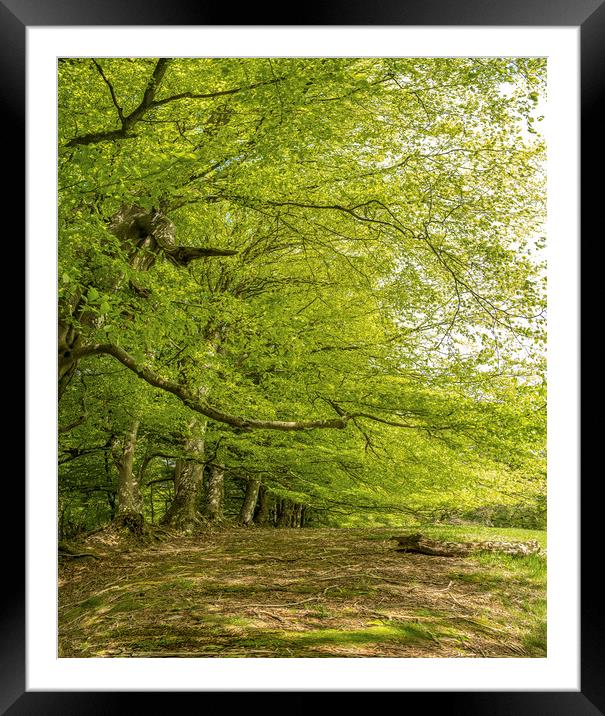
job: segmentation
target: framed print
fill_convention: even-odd
[[[598,0],[552,5],[546,2],[512,3],[487,9],[480,2],[310,8],[294,25],[288,17],[266,19],[245,9],[237,25],[223,24],[223,14],[182,4],[154,5],[93,3],[81,8],[75,3],[20,4],[17,0],[2,0],[2,43],[6,137],[20,136],[23,115],[26,127],[26,551],[16,552],[2,615],[2,707],[8,713],[119,713],[132,705],[141,691],[168,705],[181,692],[289,692],[302,708],[314,692],[403,691],[458,713],[604,713],[602,615],[596,601],[598,500],[592,474],[580,486],[580,433],[579,432],[579,220],[581,214],[584,237],[591,235],[585,226],[598,206],[596,177],[601,163],[596,124],[601,93],[605,12]],[[386,426],[417,430],[422,437],[409,444],[415,451],[427,449],[425,439],[437,440],[434,460],[452,461],[443,471],[441,490],[468,496],[463,477],[457,477],[456,451],[467,451],[469,467],[477,450],[484,462],[477,468],[477,484],[492,479],[492,461],[502,460],[508,471],[521,470],[515,440],[537,440],[532,416],[506,438],[506,421],[515,419],[502,410],[497,442],[489,454],[480,437],[482,429],[478,410],[470,438],[461,430],[450,439],[451,423],[461,408],[439,393],[437,380],[407,412],[383,407],[394,393],[369,384],[353,401],[341,387],[359,379],[347,379],[345,372],[357,366],[361,336],[375,342],[375,325],[344,323],[318,288],[318,276],[340,276],[350,270],[352,279],[342,280],[341,305],[368,305],[380,290],[380,300],[404,315],[428,321],[430,301],[444,301],[445,312],[431,315],[444,332],[434,340],[451,357],[455,340],[464,347],[442,380],[448,385],[479,376],[468,368],[477,343],[499,371],[507,358],[500,355],[498,309],[489,281],[525,307],[537,301],[524,281],[529,259],[519,253],[498,255],[504,271],[484,272],[481,263],[497,260],[480,233],[488,230],[476,214],[497,211],[498,185],[508,186],[508,210],[529,226],[543,190],[531,183],[542,172],[542,159],[532,152],[535,123],[545,120],[548,216],[545,242],[536,238],[536,253],[546,252],[548,277],[548,620],[539,638],[521,650],[513,640],[499,652],[506,630],[473,652],[446,626],[436,634],[425,626],[433,614],[417,611],[413,630],[390,615],[385,622],[386,588],[371,609],[362,630],[330,652],[330,640],[341,628],[331,610],[334,604],[309,591],[310,596],[285,590],[289,604],[307,604],[314,628],[304,639],[258,584],[262,575],[243,572],[228,588],[216,588],[221,605],[255,582],[255,614],[221,621],[220,613],[204,615],[221,626],[216,632],[227,650],[214,654],[210,644],[199,659],[177,640],[155,638],[131,640],[128,650],[119,645],[97,649],[93,622],[80,621],[82,604],[99,606],[101,614],[119,615],[140,603],[100,599],[74,589],[65,623],[81,623],[83,631],[72,640],[57,641],[57,422],[66,433],[88,414],[90,400],[108,407],[114,418],[135,390],[126,377],[120,386],[121,403],[112,403],[103,390],[116,391],[119,380],[112,365],[169,396],[157,401],[149,391],[119,415],[128,430],[118,434],[97,424],[92,450],[103,440],[105,465],[110,459],[121,483],[104,492],[112,520],[134,533],[157,523],[157,541],[183,527],[176,494],[195,471],[197,449],[198,481],[207,491],[221,469],[234,472],[223,498],[243,501],[239,515],[241,535],[260,507],[260,486],[254,467],[273,459],[269,439],[255,441],[247,436],[259,429],[280,436],[301,432],[294,445],[298,461],[312,430],[355,428],[360,447],[370,459],[381,458],[377,431]],[[426,135],[408,156],[398,155],[383,137],[395,132],[389,112],[396,107],[368,92],[374,113],[370,123],[344,114],[336,121],[334,88],[340,88],[340,58],[385,58],[388,82],[397,83],[408,72],[415,77],[430,77],[422,62],[426,58],[454,58],[438,68],[439,81],[462,84],[486,69],[463,65],[466,57],[491,59],[501,80],[486,89],[493,126],[481,125],[476,132],[493,133],[493,152],[502,150],[507,73],[519,73],[530,88],[548,80],[548,101],[543,112],[538,89],[519,100],[519,116],[524,120],[517,139],[526,154],[512,152],[508,163],[440,159],[452,150],[451,135],[474,139],[470,106],[479,114],[487,107],[479,89],[475,94],[461,90],[443,108],[426,108],[423,95],[409,92],[415,126],[427,126]],[[175,147],[168,158],[181,183],[168,191],[150,178],[165,170],[153,155],[155,144],[140,144],[123,172],[147,188],[136,192],[136,206],[124,204],[120,170],[93,149],[74,171],[57,162],[57,143],[76,152],[152,129]],[[220,321],[215,325],[201,273],[191,267],[225,263],[239,251],[244,238],[248,257],[271,236],[263,252],[285,250],[274,236],[286,235],[301,243],[286,246],[288,262],[272,263],[266,275],[243,268],[229,304],[221,303]],[[64,333],[77,336],[64,344],[59,314],[59,372],[68,388],[78,361],[101,356],[106,372],[85,379],[95,386],[86,396],[72,390],[70,412],[56,418],[56,287],[84,305]],[[327,362],[313,362],[322,376],[331,370],[334,346],[326,338],[338,336],[345,359],[340,378],[301,379],[306,393],[295,386],[290,401],[299,408],[308,403],[316,412],[292,418],[284,403],[277,404],[286,390],[281,376],[287,370],[298,371],[297,336],[322,326],[305,349]],[[364,175],[364,190],[375,192],[366,202],[344,190],[317,188],[323,184],[341,186],[342,178],[318,168],[329,144],[358,135],[359,153],[334,149],[332,156],[355,172],[365,163],[364,148],[385,149],[379,163]],[[457,522],[480,508],[471,499],[451,515],[434,488],[427,504],[448,528],[415,537],[431,555],[441,550],[490,549],[484,535],[447,542]],[[218,103],[210,115],[162,114],[171,102],[206,97],[178,81],[183,73],[216,72],[214,97],[237,97],[237,103]],[[284,485],[276,462],[270,518],[276,526],[304,526],[305,503],[302,468],[299,481]],[[288,98],[276,91],[283,79],[286,65],[293,73],[292,92],[307,98],[306,65],[297,60],[311,58],[315,68],[333,58],[324,88],[314,96],[322,110],[288,111]],[[57,189],[91,182],[90,197],[70,205],[73,218],[61,230],[76,238],[57,266]],[[209,172],[218,177],[205,197],[203,248],[196,244],[199,218],[186,210],[199,201],[194,184],[200,177],[189,169],[204,153],[200,140],[216,138],[216,157],[204,154]],[[95,265],[95,234],[81,241],[79,220],[87,212],[104,217],[116,247]],[[273,306],[277,293],[261,307],[272,314],[263,325],[262,314],[242,305],[241,295],[260,296],[268,285],[304,286],[279,313]],[[476,229],[450,223],[464,252],[475,251],[476,262],[458,273],[439,228],[459,211]],[[246,641],[246,651],[234,647],[229,636],[263,623],[289,638],[285,652],[264,641]],[[412,187],[405,201],[382,175],[410,164],[428,188],[428,198]],[[244,96],[248,90],[266,91],[266,102],[273,102],[271,126],[283,134],[283,146],[261,133],[265,119]],[[151,445],[138,465],[152,489],[142,499],[125,476],[138,439]],[[320,572],[324,598],[327,589],[344,596],[347,584],[334,552],[327,556],[334,569]],[[372,64],[357,74],[347,91],[364,97],[371,87],[385,81]],[[459,325],[468,302],[485,309],[494,323],[465,332]],[[227,425],[238,436],[235,450],[240,463],[250,466],[242,477],[223,455],[231,448],[230,433],[207,433],[207,422]],[[196,578],[178,563],[167,586],[183,594],[195,588]],[[469,185],[457,177],[484,171],[482,196],[473,198],[473,211],[462,197]],[[129,313],[155,295],[154,308],[137,329],[140,343],[129,353],[135,321]],[[458,571],[440,572],[438,588],[447,598],[455,580],[471,583],[474,578],[456,565]],[[338,467],[363,486],[366,479],[343,446]],[[388,650],[397,628],[419,644],[417,651]],[[196,346],[183,350],[182,337],[206,325],[202,334],[212,351]],[[174,57],[172,97],[155,94],[170,60]],[[293,571],[301,554],[283,543],[284,552],[271,554],[275,564],[287,561]],[[536,386],[532,375],[515,401],[527,396],[527,412],[540,410],[533,392]],[[401,236],[410,253],[395,260],[389,252],[390,235]],[[185,381],[199,380],[197,371],[217,374],[211,386],[190,391]],[[22,207],[21,183],[11,177],[7,207]],[[379,523],[385,531],[367,535],[354,549],[387,539],[393,523]],[[198,299],[196,306],[182,284],[176,289],[179,269],[185,268]],[[393,207],[423,206],[408,227]],[[411,339],[407,366],[416,366],[425,343]],[[174,225],[165,216],[179,210],[187,241],[174,236]],[[540,474],[532,459],[545,457],[539,446],[528,449],[527,474]],[[66,463],[84,453],[77,444],[65,444],[60,456]],[[415,296],[413,308],[405,305],[394,277],[406,275],[406,296]],[[78,95],[93,79],[100,84],[98,101]],[[230,325],[237,325],[239,362],[227,362],[227,351],[236,345]],[[390,267],[368,290],[368,275],[382,262]],[[338,236],[338,251],[322,254],[325,236]],[[299,170],[290,174],[275,171],[280,161],[298,162]],[[160,315],[172,316],[180,328],[162,332]],[[414,263],[417,255],[430,255],[434,274]],[[22,485],[13,479],[6,490],[15,489],[10,504],[22,500]],[[407,474],[423,487],[428,477],[411,465]],[[116,122],[108,126],[99,121],[104,101]],[[139,431],[138,409],[154,415],[153,421]],[[494,549],[527,549],[529,543],[494,543]],[[313,444],[318,456],[333,456],[330,443]],[[174,428],[172,443],[147,436]],[[251,200],[250,184],[262,181],[265,193]],[[285,188],[305,186],[310,192],[301,199],[300,193],[288,196]],[[201,70],[197,58],[227,58]],[[386,353],[367,358],[373,369],[387,360]],[[467,277],[480,277],[486,293],[478,293]],[[230,135],[230,112],[244,117]],[[458,195],[450,194],[447,176],[456,176]],[[334,526],[317,511],[315,524],[327,528]],[[237,177],[228,187],[220,175],[226,169]],[[157,261],[161,278],[150,279],[148,269]],[[247,564],[259,558],[260,547],[251,546]],[[524,205],[525,190],[531,184],[536,197]],[[277,360],[280,343],[288,344],[288,356]],[[180,615],[165,615],[177,633]],[[400,536],[399,544],[407,555],[415,550]],[[363,602],[365,584],[350,593]],[[360,248],[372,241],[371,262]],[[346,487],[340,488],[341,507],[350,497]],[[266,156],[275,156],[271,171],[263,168]],[[95,566],[79,571],[94,581]],[[126,303],[114,303],[114,293],[127,295]],[[111,185],[101,199],[96,184]],[[379,641],[385,649],[376,654],[369,645]],[[263,371],[246,362],[251,352]],[[393,583],[392,575],[383,570],[378,578]],[[246,156],[245,172],[232,169]],[[148,83],[139,94],[134,89],[149,75]],[[515,338],[527,353],[523,331]],[[96,342],[78,340],[87,330]],[[103,278],[91,285],[87,272]],[[254,61],[269,58],[260,72]],[[245,516],[250,489],[256,492]],[[583,567],[580,575],[580,521]],[[63,511],[64,520],[81,513]],[[168,301],[161,297],[175,283]],[[388,457],[400,456],[390,444]],[[128,633],[128,618],[118,628]],[[492,215],[489,231],[499,224]],[[217,270],[216,281],[228,280]],[[398,375],[397,390],[406,382]]]

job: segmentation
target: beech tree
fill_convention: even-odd
[[[116,427],[124,452],[117,465],[123,477],[142,434],[150,453],[166,451],[162,436],[149,434],[149,405],[153,403],[165,433],[171,435],[175,494],[164,523],[183,529],[194,529],[202,514],[220,516],[223,475],[237,473],[249,482],[239,520],[251,523],[257,495],[269,489],[295,504],[392,505],[419,510],[492,499],[537,500],[544,494],[544,273],[541,258],[545,198],[542,142],[537,111],[545,86],[545,62],[538,58],[381,58],[68,59],[59,60],[59,371],[60,425],[79,424],[60,436],[68,450],[84,450],[108,406],[90,395],[83,373],[91,364],[116,373],[147,406]],[[201,505],[204,470],[214,481],[205,505]],[[142,511],[119,495],[119,514]],[[221,438],[221,457],[208,455],[206,446]],[[87,416],[78,423],[81,401],[88,402]]]

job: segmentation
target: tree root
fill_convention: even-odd
[[[85,552],[81,553],[73,552],[69,547],[63,546],[59,548],[58,555],[60,559],[76,559],[90,557],[98,560],[100,557],[96,554]]]

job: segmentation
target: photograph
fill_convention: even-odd
[[[6,504],[13,518],[0,629],[0,714],[123,713],[149,692],[154,708],[171,708],[191,691],[203,698],[284,694],[290,710],[307,711],[316,693],[398,692],[407,708],[421,703],[454,714],[598,716],[605,707],[598,559],[598,478],[580,479],[580,460],[599,421],[582,421],[590,436],[580,441],[580,287],[599,286],[581,275],[581,240],[600,205],[599,176],[604,17],[603,0],[541,0],[486,7],[482,0],[297,9],[297,21],[246,9],[236,25],[223,9],[169,4],[0,0],[0,25],[7,149],[25,147],[24,177],[14,162],[5,205],[25,214],[26,480],[6,479]],[[599,355],[584,349],[582,362]]]
[[[61,56],[57,58],[57,433],[58,659],[204,658],[543,659],[547,658],[547,249],[548,60],[547,56]]]

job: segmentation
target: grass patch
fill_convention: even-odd
[[[547,625],[545,620],[536,623],[529,634],[522,639],[523,644],[531,657],[545,658],[547,655]]]
[[[472,557],[475,562],[483,566],[499,572],[508,571],[526,580],[530,580],[536,584],[546,585],[547,564],[544,556],[534,554],[528,555],[510,555],[494,552],[482,552]]]
[[[510,581],[509,576],[497,573],[482,572],[467,572],[453,571],[448,574],[451,580],[455,582],[473,585],[483,591],[492,591],[500,586],[507,585]]]
[[[109,609],[109,613],[113,614],[115,613],[136,611],[144,609],[148,606],[142,599],[143,598],[127,594]]]
[[[249,595],[253,593],[257,594],[273,590],[261,585],[247,584],[211,583],[213,584],[205,584],[203,588],[204,593],[211,595],[218,594]]]
[[[418,641],[434,639],[434,635],[426,628],[421,625],[401,623],[397,624],[377,624],[362,629],[352,630],[327,629],[317,630],[310,630],[302,632],[288,632],[284,635],[287,640],[291,640],[297,643],[309,646],[314,645],[331,645],[335,646],[358,645],[388,641]]]
[[[186,645],[190,643],[190,640],[186,638],[166,635],[161,635],[163,636],[145,638],[140,640],[131,642],[130,647],[134,650],[139,650],[144,651],[148,650],[152,651],[168,647],[172,647],[172,648]]]
[[[523,645],[531,657],[546,657],[547,653],[547,606],[546,599],[537,599],[528,604],[528,608],[519,615],[520,620],[524,620],[526,634],[522,638]]]
[[[190,579],[182,578],[181,579],[173,580],[163,583],[157,588],[162,591],[166,591],[178,589],[179,590],[191,590],[196,588],[196,582]]]
[[[103,600],[100,596],[93,595],[79,604],[66,611],[64,615],[63,620],[68,623],[77,619],[89,611],[103,606]]]
[[[438,610],[429,608],[417,608],[412,611],[412,613],[420,617],[431,617],[438,618],[442,616],[442,612]]]
[[[315,617],[322,619],[328,618],[332,616],[332,611],[322,604],[314,604],[309,607],[308,611]]]
[[[504,595],[508,594],[513,587],[521,596],[525,591],[532,592],[538,590],[545,593],[546,587],[546,559],[539,555],[510,555],[488,552],[484,552],[467,558],[467,563],[476,565],[480,568],[473,572],[457,570],[449,573],[449,578],[456,582],[472,585],[481,591],[499,591]]]
[[[547,536],[546,530],[535,530],[519,528],[490,527],[479,525],[421,525],[415,530],[409,531],[419,531],[431,538],[449,541],[519,541],[524,542],[535,539],[542,548],[546,548]]]
[[[96,608],[102,606],[104,601],[103,598],[95,595],[93,595],[81,603],[77,608],[85,610]]]

